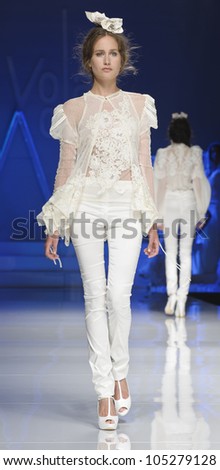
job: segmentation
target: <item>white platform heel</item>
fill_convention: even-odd
[[[129,390],[128,389],[129,394],[128,398],[123,398],[122,393],[120,381],[116,381],[118,385],[119,390],[119,394],[120,398],[117,400],[115,400],[115,404],[116,412],[117,412],[119,416],[125,416],[128,412],[130,410],[131,404],[131,398]],[[125,408],[121,411],[119,411],[123,408]]]
[[[99,401],[98,404],[98,424],[100,429],[103,430],[107,431],[108,430],[110,431],[115,430],[117,429],[118,421],[118,416],[116,415],[111,415],[111,400],[115,401],[114,400],[113,397],[109,397],[107,398],[108,402],[108,411],[107,416],[100,416],[99,413]]]
[[[186,300],[184,299],[179,298],[177,301],[177,304],[175,314],[176,317],[185,317],[186,312],[185,310]]]
[[[177,301],[177,295],[175,294],[171,294],[168,298],[167,303],[164,310],[167,315],[173,315],[175,313],[175,309]]]

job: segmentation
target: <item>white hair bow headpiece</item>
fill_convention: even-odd
[[[110,32],[115,33],[123,33],[122,22],[124,21],[120,18],[109,18],[103,13],[97,12],[99,11],[93,12],[84,11],[87,17],[91,22],[99,25],[104,29]]]
[[[178,113],[173,113],[172,115],[172,119],[184,118],[186,119],[188,118],[188,114],[184,113],[185,112],[182,112]]]

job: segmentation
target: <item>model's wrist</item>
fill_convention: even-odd
[[[59,237],[59,233],[60,232],[56,231],[52,234],[49,234],[48,237],[54,239],[58,239]]]

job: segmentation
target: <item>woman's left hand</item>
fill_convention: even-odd
[[[159,240],[156,225],[154,225],[150,230],[148,234],[149,243],[148,244],[147,248],[144,249],[144,253],[149,257],[147,258],[151,258],[155,256],[159,253]]]

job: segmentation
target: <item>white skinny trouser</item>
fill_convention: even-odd
[[[196,203],[194,193],[192,190],[178,191],[167,191],[165,198],[164,229],[164,238],[166,253],[165,261],[166,279],[167,295],[177,294],[178,298],[186,299],[190,287],[192,246],[195,234],[196,218]],[[177,262],[179,254],[180,271],[178,276]],[[179,230],[180,235],[178,238],[178,231]]]
[[[114,395],[114,381],[123,379],[127,376],[129,363],[129,350],[128,346],[131,321],[130,297],[142,241],[142,233],[140,217],[140,213],[134,213],[131,208],[132,182],[128,181],[121,181],[117,183],[117,191],[113,188],[107,190],[102,194],[98,194],[99,188],[96,183],[90,183],[89,178],[84,188],[81,202],[75,217],[72,240],[79,264],[84,290],[86,327],[89,350],[89,361],[92,371],[93,382],[99,399],[105,397]],[[104,255],[104,240],[108,241],[108,274],[106,274]],[[88,220],[84,222],[79,222],[83,217]]]

